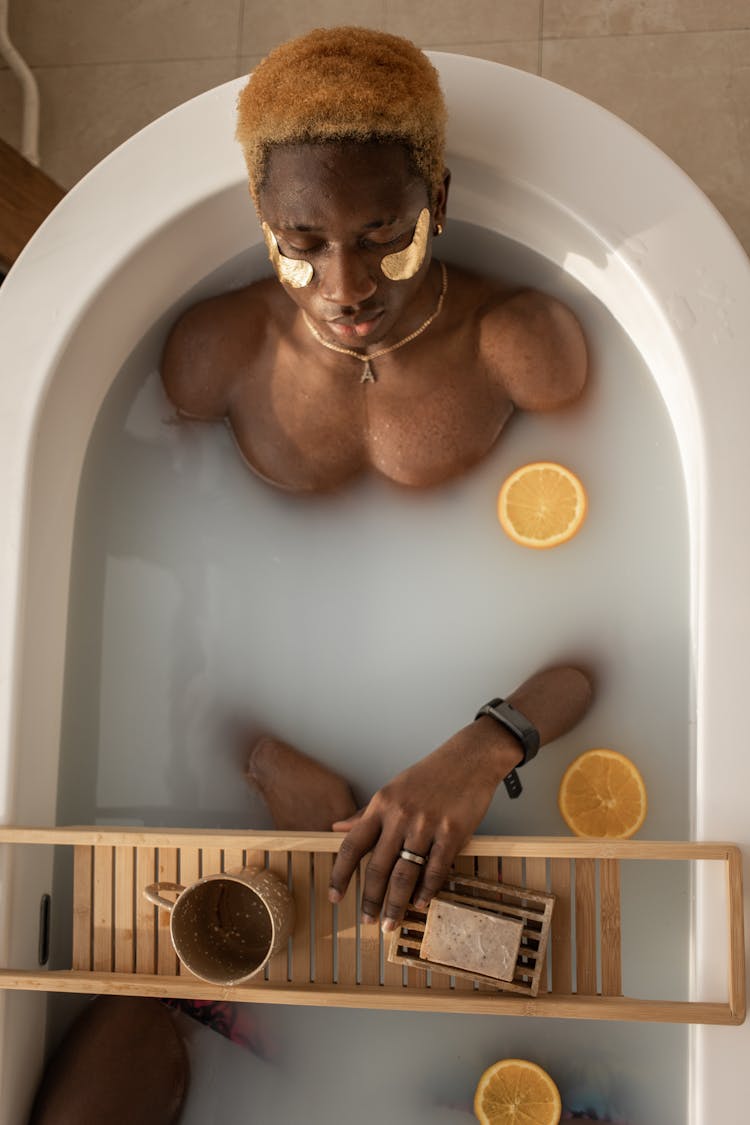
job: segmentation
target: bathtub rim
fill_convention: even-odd
[[[735,808],[743,778],[713,769],[707,744],[729,745],[740,726],[741,681],[719,656],[738,647],[750,624],[742,577],[743,551],[750,543],[750,518],[734,511],[730,449],[745,456],[740,423],[749,398],[742,382],[750,337],[747,324],[735,323],[750,292],[750,267],[728,226],[694,184],[657,149],[621,121],[586,100],[543,79],[481,60],[430,52],[446,87],[454,123],[448,141],[458,158],[472,160],[481,126],[473,119],[477,85],[495,93],[509,92],[524,105],[526,119],[544,123],[536,152],[519,136],[519,151],[527,160],[513,178],[522,194],[567,139],[573,147],[567,158],[579,168],[596,137],[607,136],[594,164],[600,180],[587,208],[558,189],[555,199],[585,221],[613,255],[597,283],[616,286],[628,275],[647,296],[670,344],[667,358],[679,373],[671,404],[683,415],[678,437],[688,484],[694,590],[697,787],[703,795],[695,810],[695,833],[700,838],[734,838],[747,849],[748,833]],[[0,567],[0,598],[14,626],[6,631],[0,652],[0,736],[10,748],[19,737],[18,670],[23,667],[23,628],[29,608],[24,598],[36,446],[50,399],[52,375],[66,361],[88,314],[113,280],[158,231],[244,181],[244,165],[232,138],[232,112],[242,78],[216,88],[167,114],[117,149],[70,192],[26,248],[0,292],[0,320],[7,350],[19,366],[0,387],[1,452],[5,556]],[[715,1084],[723,1079],[728,1090],[738,1044],[725,1040],[721,1029],[698,1029],[692,1037],[695,1125],[707,1124],[716,1111]],[[632,150],[652,178],[646,199],[642,183],[630,189],[621,181],[604,192],[607,158],[617,141],[619,155]],[[549,180],[539,185],[539,207],[518,230],[533,247],[536,216],[542,213]],[[41,335],[23,293],[33,286],[36,308],[49,310],[49,331]],[[144,164],[151,169],[148,207],[134,207]],[[698,919],[698,960],[711,943],[711,921]],[[617,206],[618,224],[608,221],[602,207],[615,197],[628,207]],[[629,332],[643,312],[642,306],[620,312]],[[578,280],[595,282],[595,264],[578,263]],[[645,216],[635,239],[626,232],[640,206]],[[700,372],[718,368],[721,376],[710,386],[701,383]],[[462,218],[472,193],[453,191]],[[5,774],[5,806],[10,811],[15,783]],[[686,308],[706,324],[704,333],[694,333]],[[184,140],[201,135],[200,160]],[[664,209],[655,228],[647,227],[654,210]],[[226,258],[203,262],[205,274]],[[730,403],[717,406],[717,385]],[[109,254],[100,257],[97,246],[106,239]],[[702,272],[693,278],[696,255]],[[685,402],[681,401],[679,381],[684,380]],[[171,164],[159,163],[168,149]]]

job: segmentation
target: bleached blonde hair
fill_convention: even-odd
[[[414,169],[426,183],[431,201],[443,180],[446,109],[436,70],[421,50],[407,39],[358,26],[316,30],[276,47],[258,66],[238,97],[236,137],[242,148],[248,169],[250,189],[257,208],[266,173],[269,154],[274,146],[303,143],[403,143]]]

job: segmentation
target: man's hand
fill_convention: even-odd
[[[329,897],[334,903],[341,899],[362,858],[371,851],[362,894],[363,921],[375,922],[383,909],[383,930],[393,930],[416,892],[416,903],[424,908],[444,884],[457,854],[471,837],[484,816],[500,781],[523,757],[518,741],[487,715],[465,727],[430,755],[403,771],[374,795],[367,806],[349,819],[332,824],[333,831],[347,831],[333,867]],[[426,858],[425,866],[399,857],[403,848]]]

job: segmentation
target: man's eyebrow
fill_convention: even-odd
[[[303,233],[319,233],[323,228],[310,224],[282,221],[280,225],[281,229]],[[384,220],[380,219],[373,220],[364,224],[361,229],[366,230],[376,230],[397,224],[400,220],[399,216],[393,216]]]

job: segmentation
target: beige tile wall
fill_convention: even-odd
[[[38,77],[42,100],[41,155],[44,170],[68,187],[113,148],[144,125],[183,100],[246,71],[276,43],[316,26],[355,22],[409,36],[422,46],[480,56],[544,75],[595,100],[634,125],[673,157],[708,193],[750,251],[750,0],[320,0],[10,0],[10,34]],[[19,144],[20,95],[13,75],[0,64],[0,137]]]

